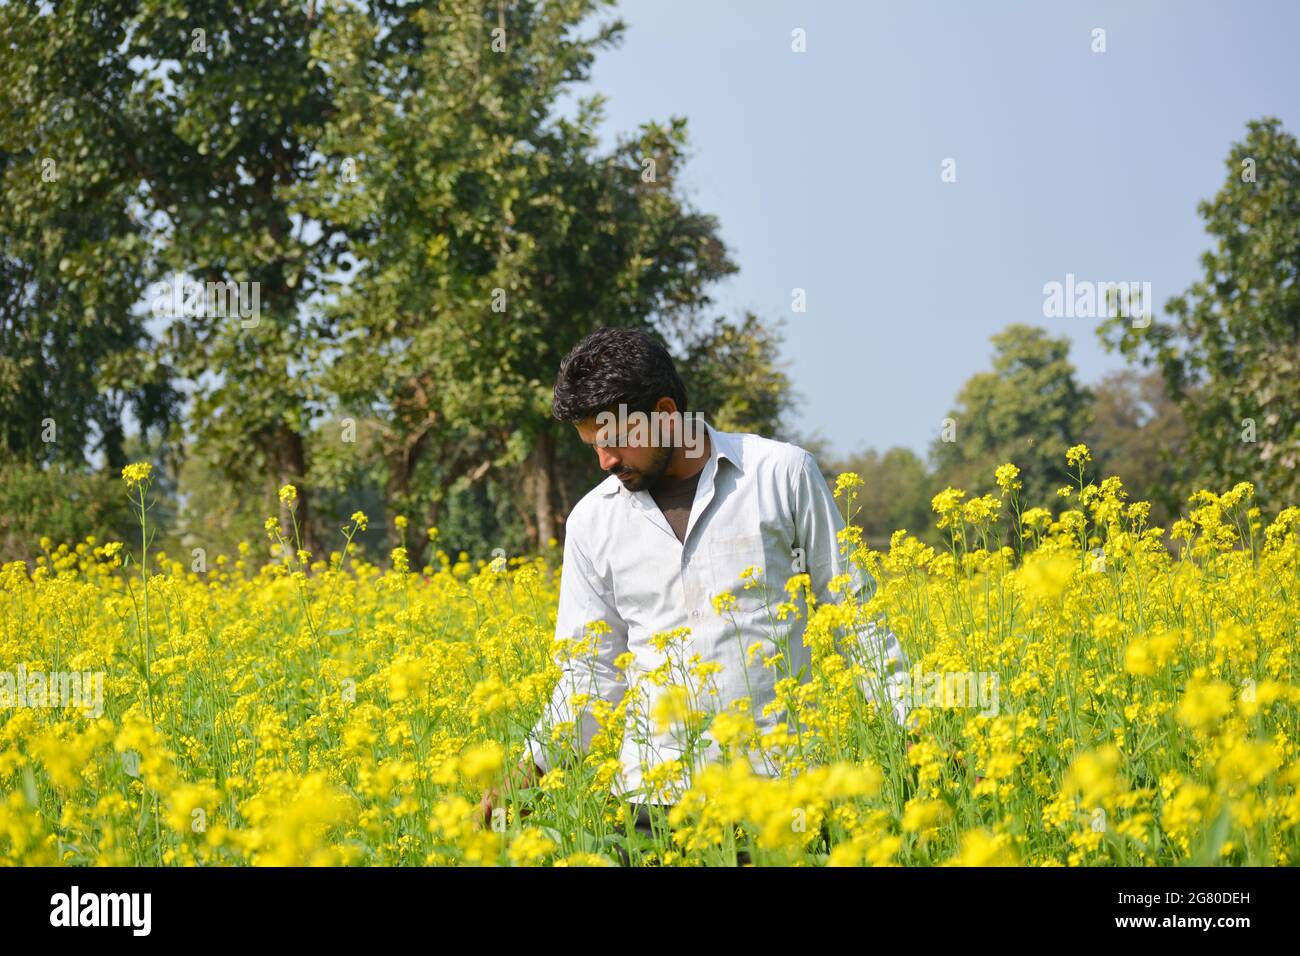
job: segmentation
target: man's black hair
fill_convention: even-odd
[[[602,327],[584,337],[560,362],[551,412],[556,419],[575,424],[597,416],[602,411],[617,411],[619,404],[626,404],[628,412],[639,411],[649,414],[661,397],[673,398],[679,412],[687,411],[686,392],[668,350],[659,339],[640,329],[621,327]]]

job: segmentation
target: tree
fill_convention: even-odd
[[[232,17],[228,6],[202,0],[112,0],[103,4],[0,5],[8,43],[1,74],[22,108],[3,113],[1,168],[16,225],[0,274],[38,303],[18,306],[24,323],[0,317],[0,334],[29,333],[0,368],[0,403],[17,414],[0,431],[36,451],[22,402],[48,375],[66,373],[90,383],[69,397],[79,446],[98,430],[110,458],[121,455],[120,420],[128,402],[142,427],[166,427],[171,375],[189,400],[187,428],[170,442],[239,489],[237,508],[214,516],[205,534],[244,526],[257,498],[271,505],[278,485],[295,484],[305,547],[320,554],[317,518],[322,493],[333,508],[349,482],[378,487],[400,513],[436,524],[446,503],[459,496],[458,522],[476,536],[513,506],[530,542],[544,545],[581,489],[578,440],[548,414],[555,371],[566,349],[599,324],[654,328],[693,366],[701,395],[731,421],[775,428],[787,383],[774,364],[776,339],[759,321],[709,323],[710,285],[734,270],[713,217],[691,207],[678,180],[688,144],[684,119],[645,124],[609,148],[601,147],[602,100],[593,95],[566,113],[560,98],[588,77],[595,53],[620,37],[621,22],[587,24],[611,0],[376,2],[365,4],[246,4]],[[54,143],[76,174],[56,203],[27,188],[37,160],[34,143]],[[211,486],[193,488],[195,470],[179,468],[185,527],[200,529]],[[157,359],[131,306],[145,294],[162,326]],[[69,353],[61,365],[41,353],[51,342]],[[163,286],[179,273],[191,282],[178,294]],[[490,510],[492,520],[476,521],[460,506]],[[56,317],[42,326],[28,319],[42,309]]]
[[[949,415],[956,427],[933,442],[931,454],[940,486],[951,485],[977,494],[994,489],[994,471],[1001,463],[1012,462],[1021,469],[1021,499],[1031,505],[1051,505],[1055,489],[1065,481],[1065,451],[1083,440],[1093,401],[1092,392],[1076,382],[1074,366],[1068,361],[1069,339],[1052,337],[1042,328],[1016,324],[991,337],[995,350],[992,371],[973,375],[957,394],[956,407]]]
[[[0,114],[0,458],[43,465],[58,461],[80,471],[93,455],[114,471],[124,465],[125,416],[129,413],[140,429],[161,434],[175,418],[177,397],[170,384],[167,366],[153,355],[143,318],[134,312],[153,258],[138,205],[134,200],[128,160],[119,149],[104,147],[113,138],[113,126],[80,91],[101,81],[111,87],[123,78],[96,67],[124,37],[112,10],[89,5],[41,12],[31,4],[0,4],[0,87],[6,91]]]
[[[201,0],[141,0],[135,3],[7,6],[8,26],[22,33],[22,67],[40,80],[25,89],[25,109],[42,114],[71,103],[78,134],[86,144],[112,144],[96,151],[117,157],[103,172],[106,185],[130,195],[158,253],[156,282],[181,271],[204,290],[177,315],[167,297],[151,289],[149,303],[171,322],[165,330],[169,356],[190,392],[195,433],[230,480],[248,484],[260,470],[268,488],[287,483],[299,485],[298,517],[308,549],[316,549],[307,473],[306,433],[323,404],[313,373],[314,335],[302,312],[342,260],[346,246],[328,208],[316,202],[310,186],[323,174],[328,148],[320,133],[338,107],[339,90],[316,52],[322,37],[360,15],[342,10],[318,17],[315,3],[285,4],[268,0],[244,4],[235,15],[228,4]],[[120,299],[130,293],[134,271],[103,273]]]
[[[1259,497],[1281,505],[1300,501],[1300,147],[1275,117],[1250,122],[1245,140],[1230,147],[1225,183],[1213,199],[1196,206],[1215,245],[1201,257],[1203,276],[1164,306],[1169,318],[1142,328],[1112,319],[1099,329],[1103,342],[1145,366],[1157,366],[1188,427],[1189,483],[1223,489],[1243,480],[1255,481]]]
[[[329,380],[342,405],[377,420],[391,499],[436,525],[445,501],[477,482],[508,479],[529,541],[540,546],[560,533],[560,514],[575,494],[564,482],[581,446],[548,414],[555,372],[566,348],[600,324],[655,327],[687,348],[714,330],[700,330],[708,283],[735,270],[716,234],[716,221],[687,207],[676,181],[686,142],[685,123],[647,124],[603,154],[598,147],[601,98],[580,99],[573,118],[557,117],[557,100],[569,85],[586,79],[595,51],[615,41],[622,27],[616,21],[584,35],[577,26],[608,3],[586,0],[538,5],[455,0],[439,5],[439,17],[413,16],[399,32],[406,42],[377,58],[369,50],[380,38],[361,29],[325,51],[339,76],[378,59],[383,94],[350,106],[339,118],[364,114],[366,123],[339,123],[328,135],[333,148],[359,158],[347,219],[359,265],[328,322],[333,369]]]
[[[676,362],[693,410],[703,413],[710,422],[722,430],[748,432],[785,440],[785,419],[793,404],[789,378],[780,366],[780,333],[752,313],[746,313],[739,324],[719,318],[684,348]]]

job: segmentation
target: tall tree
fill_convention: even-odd
[[[340,231],[306,189],[322,171],[321,131],[336,109],[337,85],[316,53],[320,33],[356,14],[318,15],[316,5],[259,0],[234,9],[227,3],[198,0],[139,0],[132,2],[9,5],[10,22],[27,40],[22,51],[24,67],[41,81],[32,85],[27,108],[42,112],[73,102],[82,138],[117,158],[105,174],[133,196],[160,252],[158,281],[180,269],[203,289],[201,296],[149,294],[151,309],[170,322],[165,334],[176,369],[187,381],[195,433],[232,481],[299,484],[299,519],[307,546],[314,549],[305,435],[322,402],[312,374],[315,344],[302,312],[345,253]],[[123,297],[129,290],[129,273],[104,273]]]
[[[98,68],[126,35],[111,5],[70,4],[45,12],[31,4],[0,4],[0,159],[0,457],[7,461],[41,464],[59,461],[80,469],[92,455],[112,469],[124,464],[125,415],[146,431],[165,429],[174,416],[176,399],[165,363],[153,356],[143,317],[134,311],[153,258],[127,159],[119,149],[106,147],[115,134],[111,122],[79,90],[97,81],[114,90],[126,82],[126,75]]]
[[[648,124],[604,153],[599,148],[600,97],[578,100],[572,117],[560,116],[558,100],[572,85],[585,80],[596,51],[614,42],[623,27],[617,22],[581,29],[605,0],[574,0],[545,4],[451,0],[438,6],[438,16],[414,15],[384,35],[358,31],[331,51],[339,76],[377,59],[384,93],[349,107],[338,119],[364,114],[367,123],[333,123],[331,148],[355,156],[356,182],[348,212],[359,266],[334,310],[338,354],[330,381],[343,405],[378,419],[392,498],[423,509],[432,524],[453,488],[512,472],[521,517],[534,545],[558,535],[566,443],[577,443],[549,417],[550,394],[559,359],[580,336],[600,325],[654,324],[688,342],[699,336],[708,283],[734,270],[716,233],[716,221],[687,207],[676,181],[686,142],[685,123]],[[348,346],[349,342],[374,343],[368,350]]]
[[[994,471],[1001,463],[1012,462],[1021,469],[1022,500],[1034,505],[1051,505],[1054,490],[1065,481],[1065,451],[1082,440],[1090,418],[1093,394],[1076,381],[1067,337],[1054,338],[1041,328],[1016,324],[991,337],[995,350],[992,371],[973,375],[958,393],[950,427],[932,444],[931,454],[939,482],[979,493],[994,488]]]
[[[1261,498],[1282,506],[1300,501],[1300,146],[1275,117],[1250,122],[1245,140],[1232,145],[1225,163],[1228,175],[1214,198],[1196,206],[1215,244],[1201,258],[1203,276],[1164,306],[1169,317],[1143,328],[1118,320],[1107,321],[1100,330],[1103,341],[1130,358],[1159,368],[1190,429],[1185,454],[1195,466],[1188,478],[1196,485],[1223,488],[1245,479],[1255,481]]]

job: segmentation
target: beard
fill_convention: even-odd
[[[659,483],[671,460],[673,450],[671,446],[656,449],[655,455],[650,464],[645,470],[626,469],[620,472],[615,472],[628,490],[633,492],[652,489]]]

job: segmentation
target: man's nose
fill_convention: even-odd
[[[621,460],[615,455],[611,454],[607,448],[597,447],[598,460],[601,468],[606,472],[614,470],[621,464]]]

